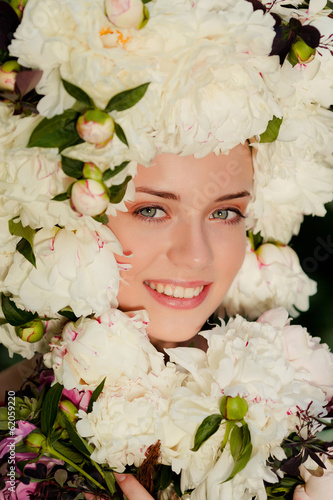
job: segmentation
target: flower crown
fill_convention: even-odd
[[[254,167],[254,194],[248,210],[248,250],[244,264],[224,302],[228,314],[239,312],[252,318],[269,308],[284,305],[292,315],[308,308],[308,297],[315,292],[315,284],[303,273],[296,254],[287,244],[298,231],[304,215],[325,215],[324,204],[332,199],[333,173],[333,121],[330,107],[333,101],[333,21],[326,1],[275,0],[271,1],[247,0],[32,0],[21,2],[15,11],[13,0],[8,3],[0,0],[0,59],[0,133],[1,171],[0,186],[1,282],[3,318],[0,339],[10,350],[31,357],[35,349],[43,351],[52,333],[52,320],[47,323],[48,334],[32,345],[21,340],[37,341],[40,318],[53,317],[60,311],[63,316],[100,315],[116,302],[120,270],[113,255],[122,251],[118,242],[104,223],[134,197],[133,179],[138,162],[148,166],[157,153],[167,152],[202,157],[212,152],[226,154],[233,147],[251,138]]]

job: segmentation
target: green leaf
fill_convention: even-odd
[[[8,321],[6,319],[2,318],[0,318],[0,326],[5,325],[3,324],[8,324]]]
[[[19,309],[11,299],[7,296],[2,293],[1,296],[1,304],[3,313],[5,317],[9,324],[13,326],[21,326],[29,322],[38,317],[38,313],[33,313],[29,311]]]
[[[83,176],[82,170],[83,171],[84,162],[79,160],[73,159],[65,156],[61,156],[61,161],[62,169],[67,176],[72,177],[77,179],[81,179]]]
[[[21,221],[15,222],[16,217],[10,220],[9,219],[8,225],[9,231],[11,235],[18,236],[25,239],[26,240],[33,246],[33,242],[36,231],[29,226],[23,226]]]
[[[218,430],[220,425],[223,418],[221,414],[212,414],[204,419],[198,428],[196,432],[194,442],[194,446],[190,451],[198,451],[202,444]]]
[[[7,431],[8,429],[8,408],[6,407],[0,407],[0,430],[4,430]]]
[[[325,429],[320,432],[316,434],[316,439],[318,439],[327,442],[333,442],[333,428],[327,428],[329,429]]]
[[[79,136],[76,130],[76,124],[79,114],[77,111],[70,109],[59,115],[57,115],[49,119],[45,118],[41,121],[33,131],[28,142],[28,147],[59,148],[59,152],[70,146],[84,142]]]
[[[111,178],[115,176],[123,170],[129,163],[129,161],[124,161],[119,165],[115,167],[114,168],[114,169],[109,168],[105,171],[104,171],[102,179],[104,183],[105,182]]]
[[[248,231],[248,237],[250,241],[252,249],[254,250],[258,250],[256,249],[260,247],[263,242],[263,237],[262,237],[260,232],[259,232],[255,234],[250,231]]]
[[[70,307],[66,308],[64,308],[58,311],[58,315],[59,314],[67,318],[71,321],[74,322],[78,320],[78,318],[74,313]]]
[[[161,465],[160,467],[158,476],[156,478],[157,489],[159,490],[163,490],[167,488],[171,483],[173,479],[173,472],[170,466],[165,465]]]
[[[127,176],[125,180],[122,184],[118,185],[110,186],[109,191],[110,202],[115,204],[120,202],[123,198],[126,192],[128,182],[130,181],[132,177],[131,176]]]
[[[68,199],[69,198],[67,192],[63,193],[57,195],[53,198],[51,199],[54,201],[64,201]]]
[[[103,473],[104,479],[107,485],[108,489],[112,495],[116,493],[115,480],[115,479],[114,475],[112,471],[103,471]]]
[[[57,441],[53,443],[52,447],[59,453],[73,462],[77,464],[79,464],[83,462],[84,458],[81,454],[78,453],[70,447],[58,441]],[[52,450],[48,450],[51,454],[52,454]]]
[[[236,425],[233,429],[231,433],[230,440],[230,450],[233,458],[236,460],[243,454],[245,449],[251,444],[251,438],[247,423],[243,423],[241,427]]]
[[[149,82],[136,87],[119,93],[112,97],[109,101],[105,109],[106,112],[117,111],[122,111],[130,108],[140,101],[145,94],[149,85]]]
[[[94,109],[95,105],[94,101],[90,98],[88,94],[79,87],[71,83],[66,80],[62,79],[62,82],[67,92],[74,98],[78,101],[84,104],[88,107]]]
[[[230,441],[230,448],[231,454],[234,460],[234,466],[232,471],[228,478],[224,482],[231,480],[235,475],[245,468],[250,459],[252,452],[252,446],[250,433],[247,424],[243,423],[242,427],[235,426],[231,432]]]
[[[90,413],[92,410],[93,404],[98,398],[102,391],[103,390],[106,378],[106,376],[102,381],[96,388],[93,392],[90,399],[87,411],[87,413]]]
[[[129,146],[128,143],[125,133],[122,128],[119,124],[115,122],[114,124],[115,128],[115,132],[120,141],[124,143],[127,146]]]
[[[107,215],[106,214],[102,214],[104,215],[95,216],[92,218],[98,222],[103,223],[101,224],[107,225],[109,221],[109,219]]]
[[[70,439],[74,447],[79,451],[85,455],[90,456],[93,450],[93,447],[84,441],[78,433],[72,423],[67,419],[65,419],[65,425]]]
[[[57,415],[59,404],[63,390],[63,386],[58,383],[53,386],[50,389],[47,393],[44,399],[43,406],[41,412],[41,428],[42,432],[46,435],[50,434]]]
[[[15,447],[15,452],[18,453],[31,453],[31,449],[26,446],[23,442],[24,441],[20,441]],[[28,461],[25,461],[25,465],[27,462]],[[21,443],[23,444],[20,444]]]
[[[265,132],[263,132],[260,136],[260,143],[268,143],[273,142],[277,139],[279,132],[283,119],[284,118],[279,118],[274,115],[272,119],[269,121]]]
[[[36,263],[35,256],[33,252],[33,244],[34,238],[36,231],[29,226],[23,226],[21,221],[15,222],[16,217],[8,221],[8,225],[10,234],[17,236],[21,236],[22,238],[16,246],[16,250],[20,253],[36,268]]]
[[[146,4],[152,1],[153,0],[142,0],[143,4]]]
[[[17,243],[16,248],[16,250],[22,255],[35,267],[36,267],[36,259],[31,245],[28,241],[23,238]]]

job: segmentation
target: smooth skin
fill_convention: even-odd
[[[228,154],[217,156],[213,153],[200,159],[169,154],[160,154],[149,168],[139,165],[137,175],[134,179],[136,190],[135,202],[127,203],[128,212],[118,212],[117,217],[110,217],[109,226],[122,245],[125,256],[117,256],[118,263],[132,264],[131,270],[120,272],[122,279],[118,294],[119,308],[125,312],[145,308],[149,315],[148,336],[158,350],[193,343],[203,349],[202,337],[196,335],[205,322],[221,303],[244,259],[246,242],[245,222],[246,210],[250,198],[253,174],[251,154],[248,145],[239,145]],[[199,296],[199,303],[195,300],[168,299],[165,295],[153,291],[146,283],[170,285],[173,291],[177,286],[186,288],[204,284],[204,290]]]
[[[119,486],[128,499],[129,500],[154,500],[153,498],[137,480],[134,476],[125,474],[118,474],[114,473],[115,477]]]

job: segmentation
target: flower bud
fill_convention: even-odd
[[[0,68],[0,89],[13,92],[15,87],[16,77],[17,73],[19,72],[21,68],[17,61],[11,60],[4,63]]]
[[[106,14],[110,22],[115,26],[119,28],[132,28],[141,29],[147,22],[149,18],[149,12],[147,8],[143,3],[142,0],[105,0],[105,8]]]
[[[19,337],[25,342],[34,343],[38,341],[43,337],[45,330],[44,324],[41,320],[37,319],[16,328],[16,332]]]
[[[94,163],[90,162],[84,164],[83,169],[83,177],[86,179],[93,179],[97,181],[101,181],[103,176],[102,172]]]
[[[24,442],[29,451],[33,452],[34,453],[39,453],[42,449],[46,443],[46,438],[44,434],[43,434],[38,430],[34,430],[28,434],[24,440]]]
[[[23,14],[24,8],[28,1],[29,0],[10,0],[10,2],[9,2],[11,6],[15,11],[19,18],[20,19],[21,19]]]
[[[301,63],[302,64],[306,64],[312,61],[315,57],[316,49],[311,47],[305,43],[304,39],[299,38],[292,46],[288,60],[293,64]]]
[[[239,396],[234,397],[228,396],[223,396],[220,403],[220,411],[224,418],[228,420],[239,420],[243,419],[247,412],[248,408],[247,401],[246,403],[245,399]]]
[[[82,179],[75,182],[72,187],[70,200],[73,210],[83,215],[97,216],[103,214],[107,208],[109,203],[109,199],[108,190],[104,183],[93,179]]]
[[[94,110],[89,110],[79,117],[76,126],[79,136],[86,142],[93,144],[98,148],[104,147],[109,142],[110,142],[114,134],[114,121],[108,113],[98,109],[92,109]]]
[[[67,400],[62,400],[64,401],[60,401],[59,406],[60,409],[64,415],[70,422],[74,423],[77,419],[76,414],[78,413],[78,409],[77,408],[71,401]]]

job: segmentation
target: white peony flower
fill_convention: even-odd
[[[111,303],[116,304],[116,296],[118,291],[119,275],[118,265],[113,253],[122,254],[121,247],[111,231],[105,226],[101,226],[97,231],[91,231],[85,227],[81,227],[75,232],[57,228],[50,230],[42,229],[36,233],[34,240],[34,251],[36,258],[36,269],[19,253],[15,254],[13,263],[4,281],[5,289],[20,299],[25,308],[44,314],[50,315],[69,305],[77,316],[90,314],[94,312],[100,314],[109,309]]]
[[[119,472],[123,472],[126,465],[132,465],[139,466],[144,461],[148,447],[160,441],[161,445],[162,460],[167,447],[172,447],[179,436],[179,432],[173,423],[169,416],[170,397],[175,388],[179,386],[184,376],[176,371],[174,365],[169,364],[158,372],[150,372],[143,378],[139,377],[134,380],[121,377],[112,385],[107,384],[98,400],[94,403],[92,412],[88,414],[79,410],[79,420],[77,424],[77,429],[80,435],[87,438],[96,447],[91,458],[100,463],[106,463]]]
[[[297,316],[299,312],[307,310],[309,306],[309,296],[316,294],[316,283],[304,273],[300,265],[297,255],[291,247],[283,245],[264,243],[255,251],[248,240],[245,259],[241,268],[234,280],[223,301],[223,305],[230,316],[239,313],[251,319],[257,319],[265,310],[280,306],[285,307],[292,316]]]
[[[61,336],[53,339],[51,353],[45,357],[45,363],[48,367],[52,367],[57,381],[65,386],[69,390],[75,388],[79,390],[87,390],[94,389],[107,376],[106,384],[111,386],[116,383],[121,376],[134,381],[137,377],[143,377],[152,369],[158,374],[163,366],[163,355],[157,352],[150,343],[143,326],[149,321],[145,312],[142,317],[136,315],[131,318],[117,309],[113,309],[103,314],[99,319],[82,318],[75,323],[69,323],[65,328]]]
[[[298,325],[290,325],[290,320],[286,311],[282,307],[278,309],[267,311],[258,318],[258,322],[265,324],[267,323],[273,326],[281,332],[286,356],[292,363],[298,372],[306,372],[310,373],[310,379],[307,374],[303,377],[310,380],[311,384],[320,388],[325,392],[328,402],[333,396],[333,354],[325,343],[321,345],[319,337],[311,337],[305,328]]]
[[[240,498],[249,500],[258,493],[260,498],[265,498],[263,481],[276,482],[276,477],[265,463],[270,455],[283,458],[284,454],[281,444],[298,423],[297,412],[299,408],[306,409],[311,401],[311,413],[325,412],[325,394],[321,388],[317,387],[316,378],[310,371],[298,368],[297,362],[287,357],[285,350],[285,334],[268,316],[266,322],[251,323],[238,316],[224,326],[202,333],[208,340],[208,349],[206,354],[196,349],[180,348],[166,350],[172,360],[190,372],[182,388],[174,390],[172,397],[171,414],[175,422],[183,431],[188,432],[183,441],[190,440],[192,447],[196,429],[203,418],[213,413],[219,413],[219,405],[222,395],[245,397],[249,409],[244,419],[249,427],[253,449],[250,461],[230,482],[222,483],[228,476],[232,469],[232,462],[228,445],[221,455],[220,446],[224,431],[224,424],[220,427],[218,432],[208,439],[198,451],[178,455],[178,464],[182,469],[182,490],[198,487],[198,492],[193,494],[196,499],[202,498],[203,492],[208,500],[229,498],[235,500]],[[272,314],[278,316],[282,314],[285,326],[287,313],[281,309]]]

